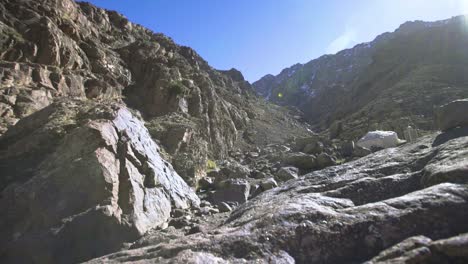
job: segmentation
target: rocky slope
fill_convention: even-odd
[[[190,48],[178,46],[170,39],[133,24],[116,12],[103,10],[89,4],[63,0],[20,1],[6,0],[0,2],[0,196],[0,263],[81,263],[125,262],[132,263],[355,263],[367,261],[371,263],[467,263],[467,223],[468,189],[466,180],[468,136],[467,101],[462,99],[437,110],[437,123],[443,133],[429,135],[416,142],[374,153],[350,143],[343,143],[311,132],[300,110],[274,105],[255,96],[250,85],[238,70],[219,71],[212,68]],[[451,98],[463,94],[454,89],[446,95]],[[359,60],[364,72],[367,62]],[[358,133],[347,128],[346,133]],[[366,46],[358,52],[365,54]]]
[[[432,122],[434,107],[468,95],[466,75],[468,54],[465,47],[468,42],[468,34],[466,30],[466,18],[461,16],[438,22],[408,22],[400,26],[395,32],[382,34],[369,43],[360,44],[351,49],[341,51],[334,55],[326,55],[302,65],[296,65],[284,70],[277,76],[268,75],[253,84],[258,93],[272,101],[279,104],[297,106],[304,112],[305,116],[318,131],[329,130],[331,137],[338,137],[348,139],[357,139],[368,131],[377,129],[397,131],[402,137],[404,128],[410,125],[419,129],[429,131],[435,129]],[[278,97],[279,92],[282,96]]]
[[[205,174],[205,165],[208,159],[227,158],[229,150],[239,146],[246,146],[244,138],[251,139],[255,133],[264,134],[273,131],[270,136],[271,141],[281,142],[292,136],[308,135],[306,128],[291,118],[287,112],[267,105],[259,106],[258,99],[252,95],[252,88],[243,78],[241,73],[235,70],[221,72],[211,68],[193,49],[176,45],[171,39],[132,23],[118,13],[97,8],[87,3],[57,0],[25,1],[8,0],[0,2],[0,77],[1,81],[0,100],[0,134],[20,119],[52,103],[58,97],[76,97],[97,100],[109,99],[122,100],[129,106],[140,111],[145,119],[151,135],[161,143],[169,159],[182,176],[193,183]]]
[[[360,263],[370,259],[370,263],[465,263],[468,256],[468,241],[465,235],[447,240],[440,240],[468,231],[468,187],[466,182],[468,137],[454,137],[440,145],[437,138],[448,137],[450,133],[425,137],[416,143],[381,151],[356,161],[314,172],[290,181],[278,188],[265,192],[237,209],[220,225],[214,226],[209,223],[197,233],[187,236],[179,236],[168,230],[158,236],[150,235],[146,239],[150,244],[137,242],[131,249],[94,260],[89,263],[117,262],[198,263]]]

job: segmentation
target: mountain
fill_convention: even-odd
[[[2,88],[0,92],[0,134],[19,120],[45,107],[58,98],[77,97],[93,100],[120,100],[141,113],[152,135],[163,145],[168,157],[183,177],[194,181],[204,174],[207,160],[227,157],[230,150],[248,146],[258,141],[281,142],[290,137],[310,134],[305,126],[300,124],[286,112],[277,107],[262,103],[254,96],[250,85],[238,70],[220,71],[214,69],[191,48],[177,45],[169,38],[132,23],[116,12],[103,10],[85,2],[61,1],[21,1],[9,0],[0,2],[1,15],[0,20],[0,73]],[[290,126],[279,126],[285,122]]]
[[[434,107],[468,95],[468,80],[465,74],[468,64],[468,53],[465,48],[468,43],[468,35],[465,16],[459,16],[446,20],[434,22],[408,22],[400,26],[395,32],[382,34],[370,42],[357,45],[353,48],[341,51],[334,55],[326,55],[305,64],[297,64],[284,70],[277,76],[268,75],[252,84],[258,94],[277,104],[295,106],[304,112],[307,120],[319,131],[330,129],[331,136],[349,139],[357,139],[367,131],[376,129],[393,130],[403,136],[403,130],[409,125],[425,131],[434,130],[432,120]]]
[[[316,91],[308,86],[301,89],[330,109],[302,101],[291,93],[297,83],[291,82],[288,90],[268,90],[277,77],[267,77],[261,92],[277,103],[296,102],[281,107],[258,96],[237,69],[215,70],[191,48],[177,45],[171,39],[129,21],[121,14],[72,0],[2,0],[0,6],[0,212],[0,263],[312,263],[466,263],[468,259],[468,188],[467,183],[468,99],[455,101],[436,109],[439,132],[434,132],[409,142],[398,141],[390,148],[371,151],[345,139],[361,132],[361,122],[380,114],[390,121],[400,113],[403,106],[426,109],[429,101],[437,97],[439,102],[464,95],[464,52],[454,55],[451,50],[462,49],[451,42],[449,52],[441,54],[437,35],[431,31],[456,36],[449,23],[428,27],[429,32],[420,35],[420,27],[410,23],[397,34],[385,34],[371,44],[359,45],[352,50],[321,58],[316,66],[296,65],[282,73],[280,84],[299,74],[307,79],[306,69],[318,71],[312,83],[323,85]],[[341,139],[330,139],[326,133],[313,133],[304,118],[323,120],[323,128],[341,121]],[[394,96],[414,102],[395,108]],[[335,68],[356,65],[335,78]],[[366,109],[370,104],[374,109],[354,115],[355,109]],[[409,45],[418,40],[427,42],[424,47]],[[441,91],[438,86],[454,82],[451,88]],[[417,121],[429,122],[428,114]]]

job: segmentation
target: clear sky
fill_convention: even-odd
[[[154,31],[163,33],[171,37],[179,44],[192,47],[216,69],[229,69],[233,67],[239,69],[249,81],[254,82],[266,74],[278,74],[282,69],[297,63],[304,63],[325,54],[331,54],[359,43],[370,41],[383,32],[394,31],[398,26],[406,21],[419,20],[432,21],[446,19],[456,15],[468,13],[468,0],[88,0],[97,6],[118,11],[134,22],[138,23]]]

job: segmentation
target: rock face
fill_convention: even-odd
[[[88,3],[69,0],[51,0],[27,1],[5,0],[0,3],[0,135],[19,120],[51,104],[56,98],[67,97],[87,98],[93,100],[124,99],[127,105],[141,112],[152,137],[160,142],[169,160],[180,175],[192,186],[206,174],[206,163],[208,158],[215,159],[226,157],[229,150],[240,142],[257,143],[263,134],[269,133],[272,140],[283,141],[292,135],[308,135],[307,130],[284,111],[268,106],[259,105],[259,100],[253,94],[250,84],[244,80],[241,73],[233,69],[229,71],[216,71],[193,50],[176,44],[169,38],[132,23],[116,12],[100,9]],[[280,124],[289,124],[281,128]]]
[[[135,240],[151,229],[160,226],[168,220],[171,210],[178,208],[185,209],[198,204],[199,200],[194,192],[159,154],[159,148],[152,140],[142,122],[125,107],[115,103],[101,104],[74,100],[55,103],[32,115],[21,120],[1,138],[0,166],[2,173],[0,207],[6,214],[1,220],[0,260],[4,263],[66,263],[82,261],[119,249],[123,242]]]
[[[436,122],[440,130],[444,131],[461,126],[468,126],[468,115],[467,117],[468,109],[468,99],[461,100],[457,100],[449,103],[438,108],[436,112]]]
[[[114,262],[123,262],[135,260],[163,263],[182,263],[190,259],[199,259],[205,262],[220,262],[295,263],[358,263],[374,258],[371,262],[388,263],[399,254],[404,257],[412,255],[427,256],[426,244],[434,254],[444,252],[441,256],[448,260],[467,261],[465,236],[438,241],[468,231],[468,188],[466,160],[468,145],[468,137],[454,138],[436,147],[430,147],[436,136],[428,136],[412,144],[380,151],[355,161],[311,173],[297,179],[288,181],[285,185],[265,192],[235,210],[224,224],[207,234],[197,234],[183,238],[174,238],[169,241],[117,253],[94,260],[89,263]],[[396,246],[404,249],[396,255],[387,251],[380,252],[400,242],[408,246]],[[417,238],[401,242],[414,236],[424,236],[428,238]]]
[[[283,70],[278,76],[268,75],[253,84],[258,94],[277,104],[299,107],[304,113],[304,117],[314,125],[315,131],[328,131],[331,137],[349,140],[357,140],[368,131],[377,130],[396,131],[400,136],[408,126],[422,130],[436,130],[433,124],[434,107],[445,104],[454,100],[468,97],[468,91],[465,84],[468,77],[463,73],[467,71],[468,52],[465,48],[468,38],[465,15],[445,20],[433,22],[414,21],[405,23],[393,32],[380,35],[375,40],[341,51],[334,55],[325,55],[304,64],[298,64]],[[421,43],[432,43],[427,46]]]
[[[366,263],[366,264],[389,263],[465,263],[468,257],[468,233],[466,233],[452,238],[433,241],[427,237],[421,236],[412,237],[382,252],[376,257]]]

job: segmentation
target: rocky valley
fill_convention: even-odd
[[[237,69],[219,70],[213,68],[191,48],[178,45],[170,38],[133,23],[119,13],[74,0],[1,0],[0,5],[0,230],[0,263],[467,263],[468,259],[468,109],[467,51],[468,31],[462,25],[466,22],[464,16],[437,22],[408,22],[392,33],[385,33],[371,42],[286,69],[276,76],[268,75],[251,85]]]

